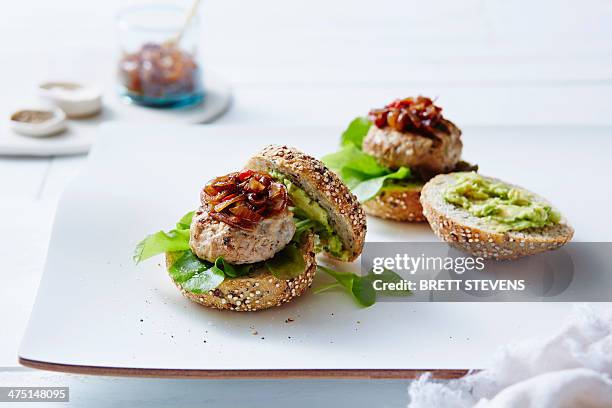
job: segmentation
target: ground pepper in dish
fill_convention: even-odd
[[[14,113],[11,117],[12,120],[20,122],[29,123],[42,123],[47,121],[53,118],[54,116],[53,112],[49,111],[39,110],[25,110]]]

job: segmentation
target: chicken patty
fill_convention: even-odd
[[[190,230],[190,246],[193,252],[200,258],[213,263],[220,255],[227,261],[234,264],[246,264],[260,262],[270,259],[290,242],[295,232],[295,225],[292,218],[293,214],[287,210],[268,218],[264,219],[257,224],[254,230],[246,230],[232,226],[212,218],[206,209],[200,208],[194,215]]]
[[[392,169],[396,169],[402,166],[408,167],[419,176],[426,180],[437,174],[452,171],[460,160],[462,151],[461,132],[452,122],[442,119],[442,129],[436,130],[433,136],[425,136],[410,132],[400,132],[389,127],[382,128],[372,125],[363,142],[363,151],[374,157],[383,165]]]

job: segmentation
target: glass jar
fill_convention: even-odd
[[[176,39],[185,22],[186,12],[183,8],[170,5],[152,5],[129,8],[118,14],[117,23],[120,52],[118,67],[118,74],[121,95],[129,101],[141,105],[155,107],[180,107],[198,104],[203,101],[204,95],[202,84],[202,67],[197,55],[199,19],[195,16],[184,30],[180,39]]]

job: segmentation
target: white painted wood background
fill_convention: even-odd
[[[438,1],[261,0],[257,1],[209,0],[202,4],[202,49],[206,65],[232,82],[236,102],[220,124],[321,124],[341,126],[355,115],[398,96],[420,93],[437,97],[447,116],[460,125],[612,126],[612,2],[603,0],[563,1],[492,0]],[[33,99],[35,83],[45,79],[74,79],[104,85],[106,98],[113,98],[116,45],[113,20],[116,11],[137,1],[22,0],[4,4],[0,19],[0,116],[6,118],[11,110]],[[0,157],[0,323],[0,383],[39,379],[43,374],[15,369],[17,347],[26,323],[40,277],[56,203],[66,184],[77,174],[85,160],[85,156],[40,159]],[[68,381],[83,389],[108,386],[110,380],[81,379],[54,375],[54,381]],[[128,382],[115,386],[125,394],[132,384],[152,384]],[[395,396],[392,404],[406,405]]]

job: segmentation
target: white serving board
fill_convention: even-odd
[[[205,309],[183,298],[167,276],[160,257],[135,266],[131,257],[135,244],[149,233],[172,227],[180,216],[197,205],[200,187],[211,177],[239,169],[251,154],[270,142],[293,145],[317,157],[336,149],[340,128],[138,126],[113,124],[103,126],[85,170],[64,194],[58,208],[46,266],[32,314],[18,355],[23,359],[50,364],[94,367],[187,370],[377,369],[450,369],[483,368],[499,345],[515,340],[549,333],[563,322],[573,305],[561,303],[381,303],[366,309],[359,308],[343,292],[311,293],[283,307],[255,313],[235,313]],[[576,227],[576,241],[611,241],[612,222],[590,210],[612,201],[612,189],[601,181],[608,171],[612,142],[609,129],[469,128],[464,130],[465,158],[480,164],[482,173],[499,177],[537,191],[557,204]],[[369,218],[368,241],[418,241],[435,239],[425,224],[415,225],[384,222]],[[326,281],[317,277],[315,288]],[[345,268],[357,270],[357,264]]]

